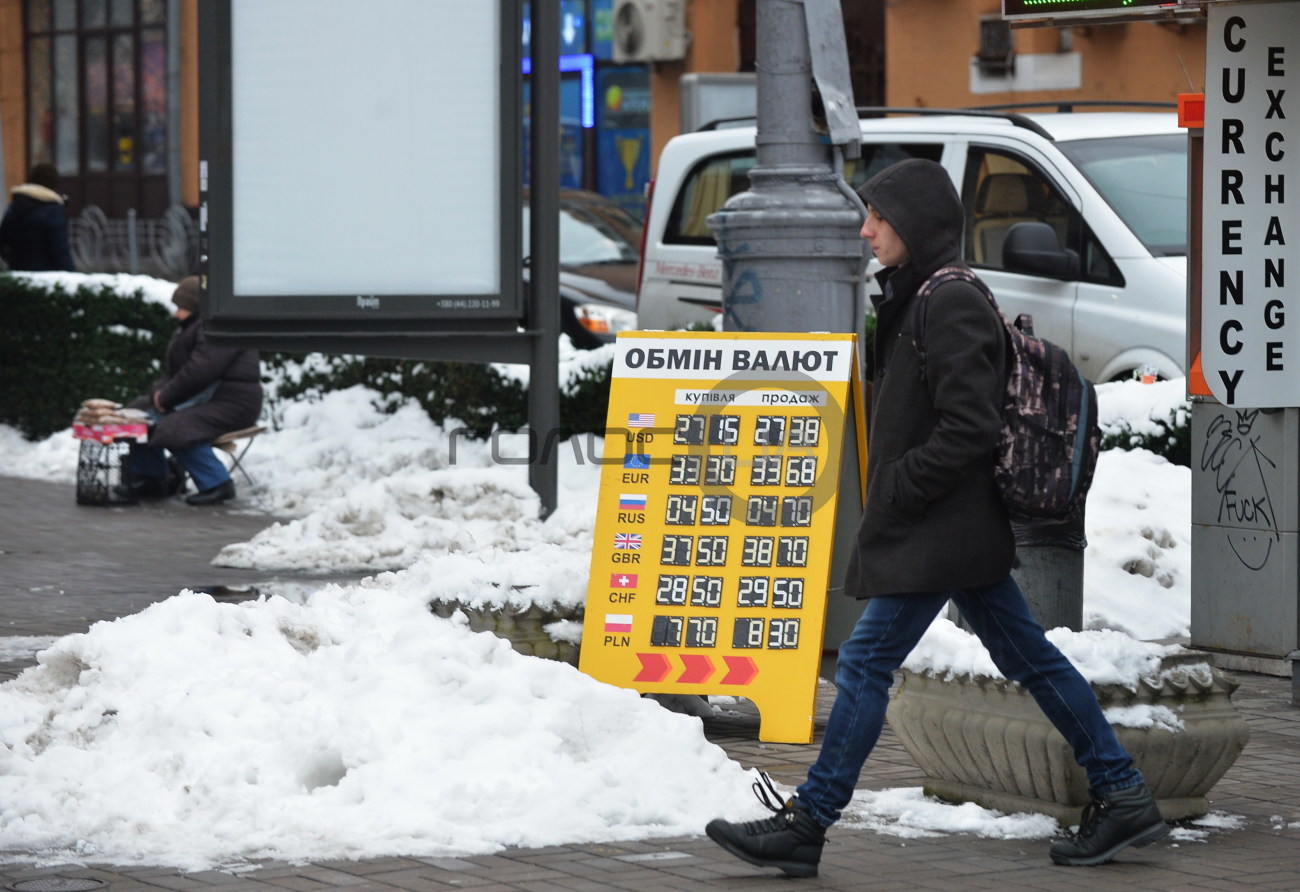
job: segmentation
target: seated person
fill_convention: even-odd
[[[224,463],[215,454],[210,442],[221,434],[255,425],[261,411],[263,395],[260,379],[260,359],[257,351],[209,344],[205,339],[203,320],[199,317],[200,285],[196,275],[180,281],[172,298],[179,327],[169,342],[164,363],[164,377],[152,385],[151,393],[137,398],[127,406],[146,410],[153,420],[147,443],[131,446],[132,495],[158,497],[176,493],[180,484],[170,482],[166,449],[194,481],[198,492],[186,498],[188,505],[214,505],[235,497],[235,485]]]

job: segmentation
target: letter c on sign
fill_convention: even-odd
[[[1246,43],[1244,39],[1233,37],[1232,32],[1234,28],[1239,28],[1244,29],[1246,25],[1245,20],[1239,16],[1232,16],[1226,22],[1224,28],[1224,42],[1227,49],[1234,53],[1242,51],[1245,47]]]
[[[1265,152],[1266,156],[1270,161],[1279,162],[1285,157],[1285,151],[1278,145],[1286,139],[1283,134],[1278,132],[1274,132],[1269,134],[1265,141]]]
[[[1220,332],[1220,346],[1224,354],[1229,355],[1234,355],[1240,352],[1242,348],[1242,343],[1238,340],[1231,344],[1229,342],[1228,333],[1230,329],[1240,333],[1243,327],[1239,321],[1230,319],[1224,322]]]

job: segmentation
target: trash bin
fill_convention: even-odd
[[[1055,520],[1012,521],[1017,547],[1017,563],[1011,573],[1024,592],[1034,617],[1044,629],[1066,627],[1074,631],[1081,631],[1083,622],[1084,551],[1087,545],[1084,526],[1084,506],[1080,503],[1065,518]]]
[[[1044,629],[1063,627],[1079,632],[1082,628],[1083,607],[1084,551],[1087,545],[1084,529],[1084,507],[1080,504],[1064,518],[1056,520],[1024,520],[1012,522],[1017,548],[1012,574],[1024,593],[1032,614]],[[951,603],[946,614],[950,620],[968,632],[974,632]]]

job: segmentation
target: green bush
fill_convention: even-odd
[[[1143,425],[1152,430],[1135,431],[1127,420],[1103,429],[1102,450],[1117,448],[1126,450],[1145,449],[1164,457],[1173,464],[1191,467],[1191,439],[1190,412],[1187,406],[1172,408],[1166,419],[1152,418]]]
[[[164,307],[144,301],[139,294],[120,294],[110,286],[81,286],[71,293],[61,286],[32,282],[22,277],[0,274],[0,303],[6,310],[7,324],[0,333],[0,422],[14,427],[29,439],[41,439],[67,428],[80,403],[91,396],[125,402],[145,392],[160,375],[166,348],[176,323]],[[407,398],[415,398],[435,422],[464,424],[472,437],[485,438],[495,429],[518,430],[527,426],[527,386],[488,365],[313,355],[312,363],[303,363],[301,355],[263,353],[264,373],[279,386],[268,391],[267,400],[273,423],[286,402],[360,384],[379,392],[391,409]],[[604,430],[611,364],[605,363],[578,370],[561,383],[561,437]]]
[[[41,439],[66,428],[82,400],[94,396],[125,402],[146,391],[160,373],[163,354],[176,324],[165,308],[134,295],[121,295],[110,286],[78,288],[75,292],[0,273],[0,302],[5,307],[8,323],[0,333],[0,422],[13,426],[30,439]],[[362,357],[263,353],[264,372],[277,386],[267,391],[267,406],[274,424],[286,403],[361,384],[381,395],[381,408],[394,409],[408,398],[417,400],[435,423],[464,425],[472,438],[487,438],[493,430],[520,431],[527,423],[527,385],[487,364],[381,359]],[[584,433],[604,434],[612,365],[607,362],[588,365],[561,381],[561,439]],[[1102,448],[1147,449],[1179,465],[1190,466],[1191,445],[1190,414],[1186,406],[1172,408],[1167,419],[1144,421],[1139,432],[1125,420],[1104,430]],[[868,357],[875,317],[865,319]]]
[[[145,392],[160,373],[162,359],[175,324],[164,307],[146,302],[137,295],[121,295],[110,287],[80,287],[71,293],[59,286],[34,283],[22,277],[0,274],[0,303],[7,317],[0,333],[0,422],[13,426],[29,439],[41,439],[68,427],[80,403],[91,396],[125,402]]]
[[[281,383],[267,401],[274,422],[284,404],[300,399],[315,399],[327,392],[362,385],[382,395],[378,407],[392,411],[409,397],[416,400],[436,424],[457,423],[468,429],[470,438],[486,439],[494,429],[514,431],[527,426],[527,385],[500,372],[494,366],[470,363],[382,359],[357,356],[312,354],[310,359],[300,354],[263,354],[263,366]],[[561,383],[560,412],[560,439],[583,433],[603,433],[610,386],[611,362],[578,370]]]

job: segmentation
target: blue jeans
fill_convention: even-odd
[[[1076,761],[1083,767],[1094,791],[1102,794],[1139,785],[1144,780],[1106,720],[1088,682],[1045,636],[1014,579],[1009,575],[1004,581],[989,586],[939,593],[870,598],[848,641],[840,649],[835,681],[838,690],[819,755],[796,796],[822,826],[833,825],[851,799],[862,767],[881,733],[894,671],[899,667],[950,598],[983,643],[1001,673],[1025,687],[1072,748]]]
[[[229,472],[223,463],[216,457],[215,452],[209,443],[201,442],[184,448],[171,450],[177,460],[191,477],[200,492],[214,488],[231,479]],[[133,443],[130,450],[131,471],[138,477],[153,477],[166,479],[169,471],[163,449],[147,445]],[[213,384],[197,395],[177,405],[173,411],[179,411],[210,400],[217,388],[218,384]],[[147,409],[152,424],[161,417],[161,413],[151,407]]]
[[[170,451],[193,479],[199,492],[209,490],[231,479],[229,472],[208,442],[201,442],[191,446]],[[153,477],[166,479],[169,471],[164,449],[143,444],[132,444],[130,451],[131,469],[136,477]]]

